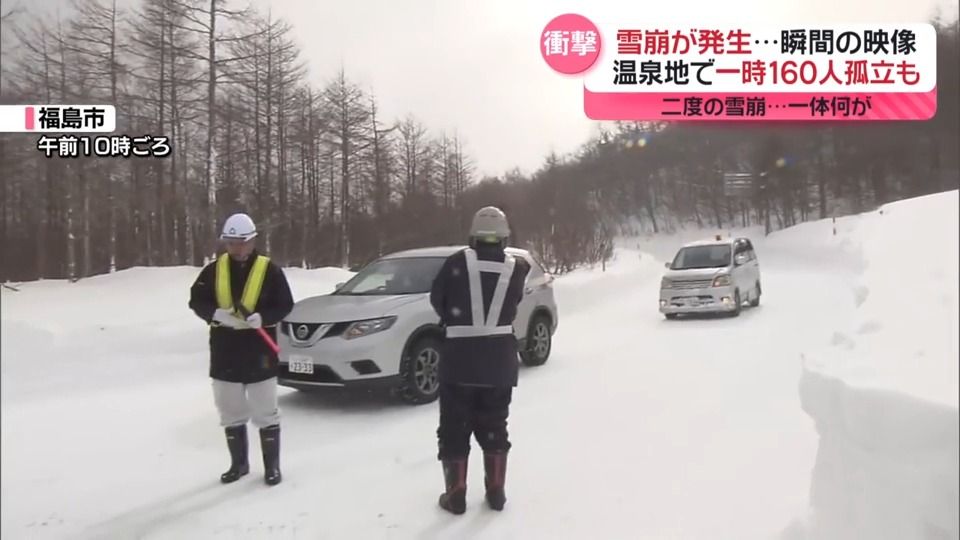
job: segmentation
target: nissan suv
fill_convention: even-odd
[[[384,256],[365,266],[347,282],[339,285],[332,293],[300,300],[281,324],[277,339],[280,350],[280,385],[310,391],[328,387],[393,389],[405,401],[416,404],[430,402],[437,398],[439,385],[438,372],[444,334],[429,299],[432,283],[446,258],[465,247],[449,246],[408,250]],[[558,322],[558,315],[552,285],[554,279],[527,250],[507,248],[507,253],[525,259],[531,267],[514,324],[514,332],[519,342],[520,361],[529,366],[542,365],[547,361]]]

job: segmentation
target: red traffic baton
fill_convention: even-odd
[[[256,328],[256,329],[260,335],[267,344],[272,350],[275,354],[279,355],[279,347],[272,339],[266,331],[262,327]]]
[[[255,329],[259,334],[264,341],[271,349],[275,354],[279,355],[279,347],[273,340],[262,326]],[[237,305],[237,310],[245,317],[249,317],[250,313],[241,305]]]

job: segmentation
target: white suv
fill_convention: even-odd
[[[759,265],[753,246],[749,239],[740,237],[723,239],[718,235],[712,240],[693,242],[682,247],[671,262],[665,264],[667,271],[661,280],[659,308],[666,318],[672,319],[681,314],[712,312],[723,312],[736,316],[740,314],[743,302],[748,302],[751,307],[758,307],[762,293]]]
[[[428,298],[433,280],[446,258],[464,247],[449,246],[410,250],[388,255],[372,262],[330,294],[300,300],[281,324],[277,339],[280,350],[279,384],[302,390],[330,387],[384,387],[396,390],[405,401],[412,403],[427,403],[436,399],[439,386],[438,371],[444,333]],[[547,362],[558,318],[552,286],[553,278],[526,250],[508,248],[507,253],[526,259],[531,268],[514,325],[523,363],[531,367]]]

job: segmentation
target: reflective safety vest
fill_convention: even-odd
[[[241,299],[241,304],[248,313],[253,313],[259,300],[270,258],[260,255],[255,260],[246,281]],[[228,254],[222,254],[217,262],[215,285],[218,308],[234,311],[234,307],[230,275],[230,258]]]
[[[472,317],[472,324],[450,326],[446,327],[446,337],[451,338],[476,337],[513,334],[513,325],[497,326],[513,273],[516,261],[511,255],[506,254],[504,262],[486,261],[478,261],[476,252],[469,248],[464,251],[467,269],[471,303]],[[480,272],[486,272],[499,274],[499,278],[495,289],[488,314],[484,317],[484,306],[481,282]]]

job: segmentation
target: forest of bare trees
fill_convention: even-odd
[[[547,157],[542,168],[529,177],[514,171],[497,178],[477,178],[464,141],[455,133],[438,133],[411,116],[397,119],[383,117],[375,96],[351,80],[343,68],[318,89],[306,80],[307,65],[291,35],[291,25],[228,0],[142,0],[136,10],[119,10],[115,0],[77,0],[68,18],[40,18],[29,13],[24,4],[3,0],[0,60],[0,103],[97,103],[117,106],[117,133],[165,135],[172,139],[172,155],[157,159],[47,159],[37,150],[34,136],[0,135],[0,238],[4,251],[0,280],[84,277],[136,266],[199,265],[215,253],[217,227],[230,212],[248,211],[260,225],[262,247],[282,265],[356,267],[383,253],[416,246],[462,242],[470,215],[482,205],[497,204],[509,213],[518,244],[535,250],[553,271],[561,272],[609,257],[614,236],[639,225],[656,232],[687,224],[719,229],[760,224],[773,231],[806,220],[865,210],[888,201],[958,187],[959,103],[957,22],[938,23],[938,113],[931,122],[746,126],[629,123],[608,130],[573,155]],[[746,198],[725,195],[722,180],[725,172],[751,172],[757,180]]]
[[[0,147],[4,246],[17,257],[4,257],[2,279],[77,278],[134,266],[198,264],[215,252],[216,228],[229,213],[244,210],[257,217],[265,249],[280,262],[298,265],[351,265],[396,247],[421,243],[424,233],[457,213],[459,198],[471,179],[472,165],[457,134],[434,134],[413,116],[394,122],[378,113],[377,100],[341,71],[322,89],[307,84],[305,62],[292,38],[289,24],[249,9],[239,10],[231,0],[143,0],[135,11],[120,11],[115,0],[76,0],[69,20],[41,18],[15,8],[4,13],[4,41],[15,49],[3,52],[3,103],[100,103],[118,106],[118,133],[169,135],[174,150],[170,158],[146,160],[42,159],[30,137],[5,136]],[[432,241],[455,241],[458,229],[445,227]],[[419,215],[436,219],[428,225]]]

